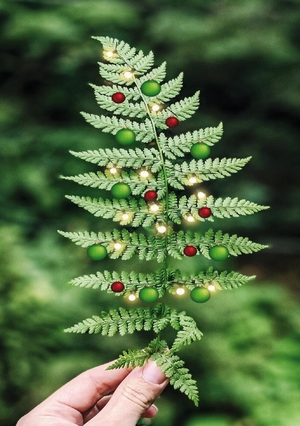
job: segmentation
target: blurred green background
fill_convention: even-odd
[[[91,35],[107,35],[122,39],[146,52],[153,49],[157,64],[168,61],[168,80],[184,70],[185,82],[182,97],[201,89],[201,107],[196,116],[180,125],[180,131],[191,130],[224,122],[224,136],[213,152],[213,156],[241,157],[250,155],[254,158],[240,174],[206,186],[216,196],[236,196],[271,206],[271,210],[250,217],[215,222],[214,227],[247,236],[255,241],[270,244],[269,249],[256,255],[242,256],[224,266],[250,275],[257,274],[257,280],[242,289],[219,293],[203,306],[196,306],[186,298],[170,303],[194,316],[204,334],[204,339],[181,354],[199,382],[200,406],[198,410],[180,394],[169,388],[158,402],[160,412],[153,425],[215,426],[300,426],[300,366],[299,255],[300,251],[299,206],[300,189],[299,160],[300,0],[176,0],[18,1],[0,0],[1,46],[0,60],[1,78],[0,121],[1,130],[0,263],[0,425],[13,426],[19,417],[76,374],[97,364],[111,360],[123,349],[140,346],[150,338],[147,334],[113,339],[96,336],[64,335],[62,329],[107,307],[119,306],[120,299],[92,290],[73,288],[67,284],[70,279],[95,270],[84,251],[58,235],[55,230],[101,230],[108,223],[97,220],[64,199],[65,194],[92,194],[89,190],[59,179],[60,174],[74,174],[91,170],[91,166],[69,155],[68,150],[94,149],[111,143],[111,135],[105,135],[85,123],[78,111],[99,113],[89,82],[101,84],[97,63],[101,57],[100,44],[90,39]],[[184,267],[198,269],[197,260],[190,260]],[[126,267],[135,268],[135,262],[130,261]],[[123,264],[116,262],[113,267],[123,268]]]

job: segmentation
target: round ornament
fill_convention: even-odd
[[[209,300],[211,296],[210,292],[207,288],[203,287],[196,287],[191,291],[190,296],[193,301],[197,303],[204,303]]]
[[[169,128],[173,128],[177,126],[179,124],[179,120],[175,117],[171,117],[167,118],[165,122],[166,124]]]
[[[210,147],[206,144],[202,142],[196,142],[191,148],[190,152],[192,156],[196,159],[205,159],[209,156],[211,151]]]
[[[87,249],[87,253],[89,257],[93,260],[103,260],[107,255],[107,251],[106,247],[101,244],[97,243],[98,244],[94,244]]]
[[[195,256],[197,252],[197,251],[196,247],[195,247],[191,245],[184,247],[184,255],[185,255],[189,257]]]
[[[159,295],[159,294],[156,288],[154,287],[144,287],[144,288],[140,290],[139,295],[140,300],[146,303],[150,303],[154,302],[158,299]]]
[[[122,103],[124,102],[126,98],[124,94],[120,92],[117,92],[112,95],[112,101],[115,103],[120,104],[118,103]]]
[[[145,192],[144,197],[145,201],[149,202],[151,201],[155,201],[157,199],[158,195],[156,191],[152,190],[149,190]]]
[[[227,259],[229,255],[229,251],[228,250],[225,246],[221,245],[215,245],[217,246],[213,246],[209,251],[209,254],[212,260],[219,261],[221,261]]]
[[[124,284],[123,283],[119,281],[116,281],[111,284],[111,290],[116,293],[118,293],[122,292],[125,288]]]
[[[120,199],[124,199],[128,197],[131,193],[131,190],[128,184],[121,182],[117,182],[119,183],[114,184],[111,189],[111,192],[114,198]]]
[[[198,211],[198,215],[202,218],[207,218],[211,216],[212,214],[212,213],[211,209],[205,206],[201,208]]]
[[[116,134],[115,136],[118,143],[119,143],[122,145],[127,145],[131,144],[136,141],[135,140],[136,137],[134,132],[132,130],[128,129],[120,129]]]
[[[153,80],[147,80],[149,81],[145,81],[141,86],[141,90],[144,95],[151,97],[155,96],[159,94],[161,90],[161,86],[157,81]]]

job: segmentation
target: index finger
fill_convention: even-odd
[[[45,402],[50,403],[60,402],[59,403],[73,408],[82,413],[86,411],[96,404],[102,397],[113,392],[124,378],[130,373],[131,369],[124,368],[112,370],[107,370],[107,367],[115,361],[113,361],[91,369],[82,373],[53,393]]]

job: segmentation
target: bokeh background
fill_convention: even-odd
[[[182,97],[201,89],[201,106],[196,116],[180,125],[180,131],[195,129],[224,122],[224,135],[213,151],[213,156],[242,157],[252,155],[254,159],[238,174],[207,187],[216,196],[235,196],[271,206],[270,210],[249,217],[215,222],[213,226],[249,237],[255,241],[271,245],[265,252],[232,260],[223,266],[257,277],[256,281],[240,289],[219,293],[203,306],[196,306],[186,298],[169,302],[193,315],[204,334],[204,339],[181,353],[200,384],[200,406],[197,410],[184,396],[169,389],[159,401],[160,412],[153,426],[300,426],[300,322],[299,299],[300,248],[299,209],[300,187],[299,166],[300,0],[110,0],[78,1],[48,0],[24,1],[0,0],[1,49],[0,58],[1,80],[0,115],[1,136],[0,257],[0,425],[13,426],[19,417],[80,371],[115,358],[121,350],[142,345],[150,339],[147,335],[113,338],[64,334],[62,329],[105,308],[119,305],[120,299],[92,290],[74,288],[67,284],[70,279],[94,270],[84,251],[58,235],[55,230],[99,230],[108,225],[71,204],[64,198],[65,194],[92,194],[89,190],[59,179],[60,174],[74,174],[91,170],[90,166],[69,155],[68,150],[87,150],[111,143],[111,138],[85,123],[78,111],[99,113],[89,82],[101,84],[97,63],[101,57],[100,44],[91,39],[91,35],[106,35],[122,39],[146,52],[153,49],[157,64],[168,61],[168,80],[184,70],[185,82]],[[200,267],[198,258],[185,266],[196,269]],[[123,261],[113,267],[122,268]]]

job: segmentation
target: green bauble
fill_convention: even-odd
[[[196,142],[191,148],[190,152],[192,156],[196,159],[205,159],[209,156],[211,151],[210,147],[206,144],[202,142]]]
[[[121,182],[114,184],[112,188],[111,187],[111,192],[114,198],[120,199],[124,199],[128,197],[131,193],[131,190],[128,184]]]
[[[213,246],[209,251],[209,254],[212,260],[219,261],[221,261],[227,259],[229,255],[229,251],[228,250],[225,246],[221,245],[215,245],[217,246]]]
[[[145,82],[144,82],[141,87],[141,90],[144,95],[151,97],[155,96],[159,94],[161,90],[161,86],[157,81],[153,80],[149,80]]]
[[[197,303],[203,303],[209,300],[211,296],[210,292],[207,288],[203,287],[196,287],[191,291],[190,296],[193,301]]]
[[[106,247],[101,244],[94,244],[88,248],[87,251],[88,256],[93,260],[103,260],[107,255],[107,251]]]
[[[129,145],[135,142],[136,137],[134,132],[132,130],[128,129],[122,129],[118,131],[115,136],[118,143],[119,143],[122,145]]]
[[[159,294],[156,288],[152,287],[144,287],[144,288],[140,290],[139,295],[140,300],[146,303],[150,303],[154,302],[158,299],[159,295]]]

